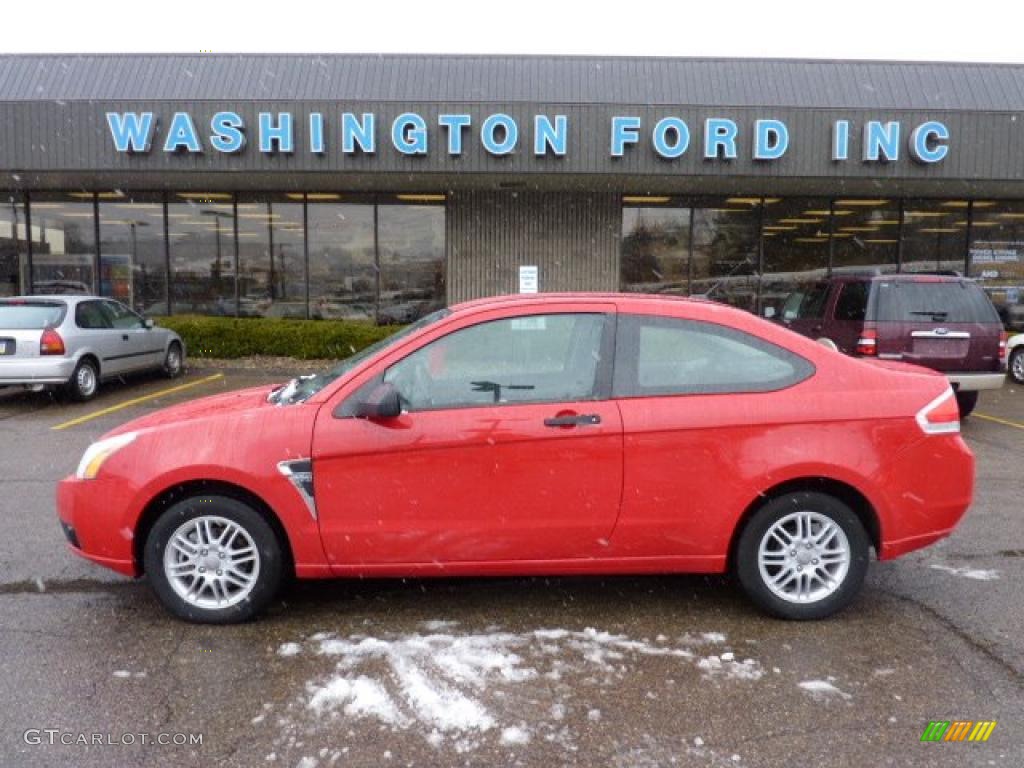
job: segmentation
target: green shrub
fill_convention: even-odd
[[[395,332],[401,326],[380,326],[364,321],[300,320],[274,318],[239,318],[178,315],[156,319],[158,324],[176,331],[183,339],[191,357],[234,358],[256,355],[283,356],[304,359],[342,359]]]

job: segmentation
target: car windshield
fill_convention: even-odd
[[[304,401],[366,360],[423,328],[434,323],[450,314],[450,309],[441,309],[430,314],[407,326],[390,336],[370,345],[338,363],[335,367],[320,373],[294,378],[285,385],[273,391],[268,397],[269,401],[282,405],[288,405]]]
[[[66,305],[60,302],[14,300],[0,301],[0,329],[11,330],[39,330],[60,325],[64,316]]]

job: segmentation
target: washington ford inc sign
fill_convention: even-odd
[[[260,154],[290,154],[300,151],[320,155],[330,152],[370,155],[389,150],[408,156],[421,156],[440,152],[452,156],[461,156],[471,142],[478,142],[487,154],[498,157],[526,151],[537,157],[561,157],[572,151],[568,116],[537,114],[524,121],[503,113],[490,114],[477,124],[469,114],[439,114],[433,127],[419,113],[405,112],[389,121],[378,120],[376,114],[343,112],[329,117],[319,111],[297,119],[292,112],[259,112],[254,127],[235,111],[219,111],[205,124],[198,122],[187,112],[174,112],[164,128],[155,112],[107,112],[106,118],[113,144],[118,153],[151,153],[155,142],[167,154],[196,154],[209,150],[226,155],[243,153],[253,133]],[[734,160],[743,151],[756,161],[776,162],[790,150],[790,132],[784,120],[759,118],[746,126],[724,117],[709,117],[693,128],[681,117],[667,116],[647,123],[637,115],[611,116],[604,141],[612,159],[645,149],[668,161],[693,152],[708,160]],[[829,126],[832,161],[841,162],[851,160],[851,132],[860,130],[859,160],[866,163],[898,162],[904,151],[917,163],[932,164],[942,161],[948,153],[950,133],[946,124],[934,120],[907,126],[898,121],[866,121],[858,126],[847,120],[834,120]],[[303,146],[297,146],[296,122],[304,121]]]

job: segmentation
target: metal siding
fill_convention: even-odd
[[[545,292],[565,290],[615,290],[618,284],[618,253],[621,216],[618,197],[611,193],[599,193],[458,191],[450,197],[447,209],[448,287],[450,304],[482,296],[516,292],[518,288],[518,268],[522,265],[537,265],[539,272],[540,289]]]

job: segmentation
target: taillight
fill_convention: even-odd
[[[960,433],[960,414],[959,407],[952,389],[948,388],[945,392],[929,403],[916,414],[916,421],[924,432],[930,435]]]
[[[1008,363],[1008,342],[1010,335],[1007,331],[1003,331],[1000,336],[999,349],[999,359],[1001,367],[1005,369]]]
[[[40,355],[65,355],[65,346],[62,338],[53,328],[48,328],[43,331],[40,341]]]
[[[857,354],[867,356],[873,356],[877,355],[877,331],[873,329],[864,329],[861,333],[856,345],[856,350]]]

